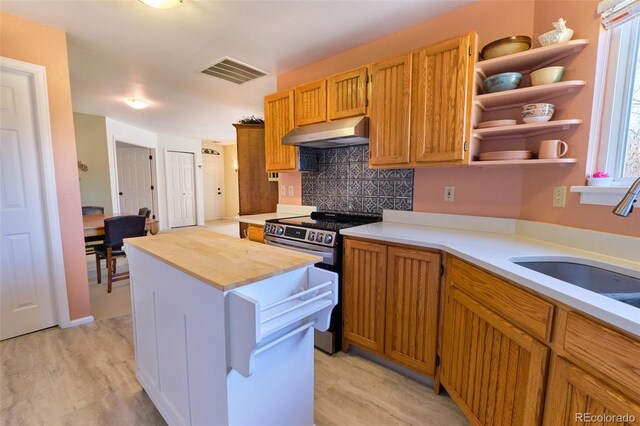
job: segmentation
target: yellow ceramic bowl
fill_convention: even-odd
[[[483,47],[481,51],[481,58],[485,60],[499,57],[524,51],[531,49],[531,38],[527,36],[519,36],[513,36],[497,40],[490,43]]]
[[[530,75],[531,79],[531,85],[535,86],[547,84],[556,83],[561,81],[565,71],[565,67],[561,66],[553,66],[540,69],[531,73]]]

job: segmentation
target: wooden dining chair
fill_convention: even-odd
[[[118,257],[126,257],[126,254],[122,248],[123,243],[123,239],[127,238],[144,236],[146,217],[137,215],[130,215],[108,218],[104,220],[105,227],[104,244],[97,246],[95,250],[97,275],[99,285],[101,282],[101,272],[100,259],[106,259],[106,264],[108,284],[108,293],[112,292],[112,282],[129,278],[129,272],[124,272],[116,273],[115,266],[115,262]]]
[[[103,243],[104,239],[103,235],[93,236],[85,237],[85,254],[88,255],[94,254],[96,245]],[[100,206],[82,206],[82,215],[104,214],[104,207]]]

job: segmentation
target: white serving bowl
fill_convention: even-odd
[[[570,41],[573,35],[573,30],[569,28],[565,28],[563,31],[553,30],[547,32],[539,36],[538,39],[542,47],[554,44],[566,43],[566,42]]]
[[[535,71],[530,74],[531,81],[531,85],[534,86],[556,83],[561,81],[565,71],[565,67],[561,66],[554,66],[540,69]]]
[[[545,115],[552,115],[556,111],[552,108],[548,109],[543,109],[533,110],[523,111],[521,114],[522,117],[536,116]]]

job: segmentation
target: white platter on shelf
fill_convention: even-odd
[[[504,126],[509,126],[516,125],[516,120],[508,119],[504,119],[502,120],[495,120],[482,122],[477,124],[476,128],[481,129],[486,128],[490,128]]]
[[[514,150],[512,151],[498,151],[481,153],[479,157],[480,161],[499,161],[522,160],[527,160],[532,158],[532,152],[525,150]]]

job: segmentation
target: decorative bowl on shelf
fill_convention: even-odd
[[[562,17],[557,21],[552,23],[554,29],[539,36],[538,39],[542,47],[543,46],[548,46],[553,44],[557,44],[566,43],[570,41],[574,33],[572,29],[566,27],[566,22]]]
[[[531,81],[531,85],[534,86],[556,83],[561,81],[565,71],[565,67],[561,66],[554,66],[550,67],[542,68],[535,71],[530,74]]]
[[[512,36],[493,41],[482,48],[480,55],[482,59],[486,60],[495,58],[528,50],[531,48],[531,38],[527,36],[518,35],[520,36]]]
[[[523,106],[521,114],[523,122],[527,124],[536,123],[546,122],[550,120],[554,114],[555,108],[553,104],[541,103],[536,104],[528,104]]]
[[[522,74],[515,72],[507,72],[494,75],[486,78],[483,82],[483,89],[485,93],[492,93],[516,89],[520,83],[522,78]]]

